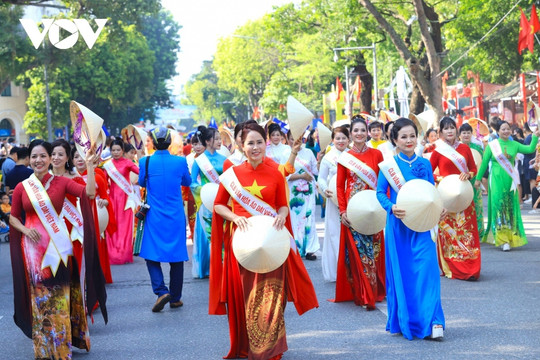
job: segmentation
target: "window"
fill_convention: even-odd
[[[12,96],[11,89],[11,84],[9,84],[5,89],[0,95],[0,96],[5,97],[10,97]]]

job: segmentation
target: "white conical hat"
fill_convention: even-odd
[[[99,234],[102,234],[105,230],[109,222],[109,215],[106,207],[99,207],[98,205],[97,210],[98,219],[99,227]]]
[[[443,210],[443,206],[441,197],[438,191],[432,184],[425,180],[419,179],[414,179],[406,182],[399,192],[396,201],[396,206],[400,209],[405,210],[405,216],[402,220],[404,224],[412,230],[419,232],[424,232],[429,230],[439,223],[440,217]]]
[[[351,125],[351,123],[350,119],[343,119],[341,120],[336,121],[332,124],[332,128],[335,128],[346,125]]]
[[[400,118],[400,116],[392,112],[384,110],[380,110],[379,114],[379,118],[385,123],[389,122],[390,121],[395,121]]]
[[[220,148],[216,152],[226,157],[229,157],[231,154],[228,148],[222,144]]]
[[[474,196],[473,188],[470,181],[461,181],[456,173],[445,177],[439,184],[437,188],[441,197],[445,209],[450,212],[460,212],[468,208],[472,201]]]
[[[352,197],[350,199],[347,206],[347,217],[353,229],[362,234],[367,235],[375,234],[383,230],[386,223],[386,212],[379,203],[374,190],[365,190],[359,192]]]
[[[471,148],[471,152],[472,152],[475,163],[478,169],[480,168],[482,161],[482,156],[480,152],[477,149]]]
[[[203,204],[209,211],[213,211],[214,203],[218,191],[219,185],[215,183],[208,183],[204,185],[203,185],[200,191],[201,200]]]
[[[328,190],[330,190],[333,194],[331,200],[336,206],[340,206],[338,205],[337,192],[337,175],[333,175],[330,179],[328,183]]]
[[[280,231],[273,226],[274,218],[269,216],[259,215],[250,217],[248,220],[250,224],[247,230],[243,231],[236,229],[232,243],[233,251],[238,263],[248,270],[257,273],[267,273],[279,268],[286,260],[290,251],[290,234],[284,226]]]
[[[423,112],[417,115],[410,113],[409,118],[417,125],[419,133],[423,136],[427,131],[430,127],[432,127],[436,120],[436,114],[433,110],[429,109],[429,110]]]
[[[332,131],[328,129],[325,125],[320,122],[317,124],[318,134],[319,140],[320,150],[324,152],[329,144],[331,143],[332,139]]]
[[[290,131],[292,135],[295,140],[300,138],[315,116],[308,109],[292,96],[288,96],[287,103],[287,112],[288,120]]]
[[[145,152],[145,147],[148,134],[143,128],[139,128],[131,124],[122,129],[121,134],[124,141],[132,145],[137,151],[141,151]]]
[[[101,131],[102,131],[103,119],[86,107],[74,101],[71,101],[70,106],[70,114],[73,132],[73,139],[76,147],[83,159],[86,159],[86,154],[97,141]]]

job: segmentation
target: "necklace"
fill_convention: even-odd
[[[409,161],[409,160],[404,159],[401,155],[401,153],[398,153],[398,157],[405,162],[409,164],[409,167],[412,167],[412,163],[418,159],[418,157],[415,153],[413,159]]]

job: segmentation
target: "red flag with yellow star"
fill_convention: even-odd
[[[533,50],[529,43],[530,25],[522,9],[520,9],[521,13],[520,24],[520,29],[518,41],[518,52],[522,55],[522,51],[528,48],[532,52]]]

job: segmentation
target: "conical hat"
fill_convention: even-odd
[[[292,135],[295,140],[300,138],[303,134],[306,129],[310,124],[314,116],[308,109],[292,96],[288,96],[287,103],[287,113],[290,130]]]
[[[101,131],[102,131],[103,119],[86,107],[74,101],[71,101],[70,106],[70,114],[73,132],[73,139],[76,147],[83,159],[86,159],[86,154],[96,142]]]
[[[472,202],[474,194],[472,186],[469,181],[461,181],[458,174],[453,174],[445,177],[439,184],[437,188],[442,200],[444,208],[451,212],[460,212],[466,209]]]
[[[478,169],[479,168],[480,168],[482,161],[482,157],[481,153],[478,150],[471,148],[471,152],[472,152],[475,163]]]
[[[203,204],[209,211],[213,211],[214,202],[218,191],[219,185],[215,183],[208,183],[204,185],[203,185],[200,192],[201,200]]]
[[[337,194],[337,176],[335,175],[333,175],[330,179],[328,183],[328,190],[332,191],[333,194],[331,200],[336,206],[340,206],[338,205]]]
[[[99,207],[98,205],[97,210],[98,219],[99,227],[99,234],[102,234],[105,230],[109,222],[109,215],[106,207]]]
[[[351,123],[350,119],[343,119],[341,120],[336,121],[332,124],[332,128],[335,128],[346,125],[350,125]]]
[[[95,142],[95,152],[98,157],[101,157],[101,155],[105,146],[106,142],[106,136],[105,132],[101,129],[100,128],[100,132]],[[86,159],[86,155],[85,148],[84,148],[76,143],[75,143],[77,151],[80,155],[82,159]]]
[[[436,114],[433,110],[429,109],[429,110],[423,112],[417,115],[416,115],[412,113],[409,114],[409,118],[417,125],[419,133],[423,136],[427,131],[435,122],[436,118]]]
[[[220,148],[216,152],[226,157],[229,157],[231,154],[228,148],[222,144]]]
[[[407,182],[399,191],[396,202],[396,206],[406,212],[405,216],[402,220],[404,224],[412,230],[419,232],[424,232],[429,230],[439,223],[440,217],[443,210],[442,200],[438,191],[432,184],[425,180],[419,179],[415,179]]]
[[[231,146],[234,147],[235,143],[234,135],[233,134],[229,128],[223,126],[219,131],[221,137],[222,143],[222,147],[223,145],[230,150]]]
[[[362,234],[367,235],[375,234],[384,229],[386,222],[386,212],[379,203],[374,190],[365,190],[357,193],[349,200],[347,207],[347,217],[353,229]]]
[[[290,235],[285,227],[278,231],[273,227],[274,217],[259,215],[250,217],[248,220],[250,224],[246,231],[236,230],[232,242],[233,251],[238,263],[248,270],[257,273],[267,273],[276,269],[282,265],[288,257],[290,250]]]
[[[124,141],[130,144],[138,151],[143,151],[144,153],[146,141],[149,134],[143,129],[130,124],[121,130],[121,134]]]
[[[528,104],[527,108],[528,112],[528,116],[527,118],[529,125],[532,125],[537,126],[540,121],[540,107],[535,103],[531,101]]]
[[[489,135],[489,128],[487,124],[482,120],[477,118],[471,118],[466,121],[466,122],[472,127],[474,136],[477,137],[481,136],[484,137],[488,135]]]
[[[323,124],[319,122],[317,125],[319,141],[320,149],[321,151],[325,151],[327,147],[331,142],[332,132]]]
[[[384,110],[380,110],[379,114],[379,118],[385,123],[389,122],[390,121],[395,121],[400,118],[400,116],[392,112]]]

